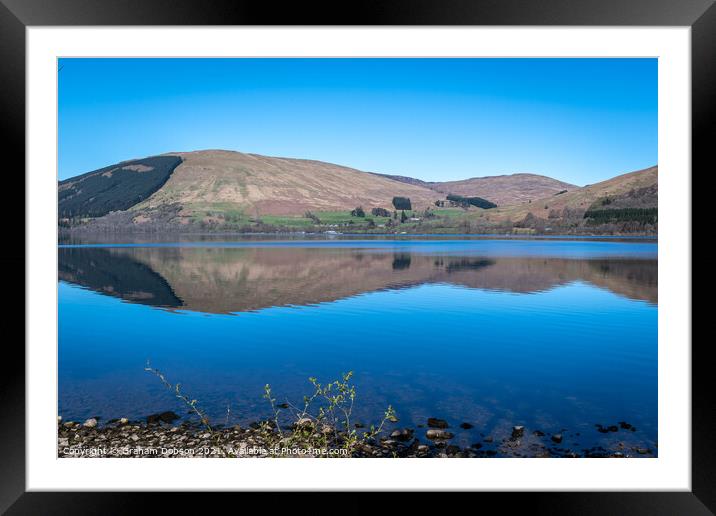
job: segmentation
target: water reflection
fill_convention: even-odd
[[[219,247],[167,247],[59,248],[59,279],[130,302],[160,307],[210,313],[229,313],[251,311],[274,306],[309,305],[337,300],[379,290],[405,288],[425,284],[449,284],[468,288],[528,294],[549,290],[579,280],[628,298],[657,304],[658,269],[656,260],[635,257],[562,258],[547,256],[481,256],[473,253],[455,251],[439,254],[396,250],[356,248],[266,247]]]

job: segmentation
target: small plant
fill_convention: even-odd
[[[351,382],[353,371],[341,375],[340,379],[323,385],[314,377],[309,378],[314,392],[303,397],[303,403],[296,406],[288,401],[278,404],[269,384],[265,384],[263,398],[269,402],[272,414],[270,419],[262,421],[258,424],[257,430],[265,446],[274,449],[325,450],[331,449],[345,451],[341,456],[351,456],[363,446],[373,441],[382,432],[386,422],[398,422],[393,406],[387,407],[379,424],[370,426],[368,430],[359,432],[351,419],[356,395],[356,388]],[[152,367],[148,360],[144,370],[157,376],[163,384],[197,416],[206,430],[211,434],[211,439],[226,457],[230,455],[220,446],[222,438],[221,431],[214,430],[205,412],[198,406],[198,402],[183,392],[180,384],[171,384],[162,372]],[[230,406],[227,405],[226,425],[228,426],[230,417]],[[290,425],[282,427],[281,422],[287,419],[284,415],[285,410]]]
[[[185,403],[190,410],[199,417],[201,423],[209,433],[211,440],[224,457],[230,454],[220,445],[221,435],[212,428],[208,417],[204,411],[197,406],[198,401],[186,395],[181,389],[181,384],[178,383],[174,385],[170,383],[162,372],[152,367],[148,359],[144,370],[157,376],[160,380],[169,390],[174,392],[176,397]],[[228,422],[230,408],[227,405],[227,420]]]
[[[263,397],[269,401],[273,414],[271,422],[266,422],[262,425],[263,437],[276,446],[304,449],[343,449],[349,457],[362,446],[373,440],[381,433],[386,422],[397,421],[394,409],[389,404],[378,426],[372,425],[367,431],[358,432],[351,420],[356,394],[355,386],[350,383],[354,372],[349,372],[342,375],[340,379],[323,385],[314,377],[308,378],[314,389],[310,396],[304,396],[302,406],[297,406],[287,401],[283,406],[290,410],[292,422],[292,432],[286,433],[282,430],[279,422],[282,409],[277,405],[269,383],[265,387]]]

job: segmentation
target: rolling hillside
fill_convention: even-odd
[[[446,194],[455,194],[465,196],[478,196],[493,202],[499,206],[518,204],[553,195],[564,190],[571,191],[580,187],[541,175],[521,173],[516,174],[474,178],[457,181],[431,183],[430,189]]]
[[[61,226],[106,232],[129,230],[160,232],[186,229],[260,232],[293,231],[384,232],[395,233],[457,233],[547,231],[631,233],[657,231],[658,168],[654,167],[621,175],[596,184],[579,187],[543,176],[519,174],[445,182],[427,182],[403,176],[388,176],[318,161],[275,157],[219,150],[174,153],[123,162],[62,181],[58,185],[58,213]],[[394,210],[393,198],[405,198],[406,209]],[[480,202],[437,202],[455,199],[471,198]],[[495,202],[498,207],[477,198]]]
[[[546,176],[523,173],[485,177],[479,177],[456,181],[438,182],[428,182],[404,176],[388,175],[382,175],[394,180],[428,188],[445,195],[452,194],[468,197],[480,197],[501,206],[518,204],[553,195],[559,192],[575,190],[578,186],[560,181]]]
[[[433,205],[441,196],[432,190],[395,181],[350,168],[318,161],[270,157],[219,150],[177,153],[183,160],[163,187],[136,208],[152,208],[177,202],[182,206],[184,216],[213,209],[222,210],[228,203],[247,216],[256,217],[267,215],[301,215],[308,211],[324,211],[351,210],[359,206],[366,208],[380,207],[392,209],[392,197],[399,196],[410,198],[414,208],[423,209]]]
[[[491,214],[491,218],[498,220],[508,219],[514,221],[523,220],[530,212],[534,217],[546,219],[582,218],[589,209],[646,208],[656,208],[658,204],[658,165],[649,168],[620,175],[605,181],[586,186],[566,193],[544,197],[525,204],[496,208]]]

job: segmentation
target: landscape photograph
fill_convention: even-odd
[[[57,264],[58,312],[57,456],[61,458],[616,458],[641,460],[658,457],[658,60],[647,58],[62,58],[58,60]]]

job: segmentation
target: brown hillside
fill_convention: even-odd
[[[392,208],[392,197],[397,196],[410,197],[414,208],[424,209],[443,196],[427,188],[407,184],[350,168],[318,161],[272,157],[219,150],[173,153],[184,160],[176,169],[164,186],[135,208],[153,208],[178,202],[184,209],[183,215],[190,215],[201,210],[230,205],[248,216],[257,217],[265,215],[301,215],[307,211],[350,210],[360,205],[367,209],[374,207]]]
[[[454,194],[468,197],[475,196],[486,199],[500,206],[518,204],[553,195],[564,190],[571,191],[580,187],[541,175],[522,173],[517,174],[474,178],[456,181],[430,183],[430,188],[445,194]]]
[[[500,207],[490,211],[491,220],[511,220],[515,222],[523,219],[531,212],[535,217],[546,219],[552,214],[557,214],[561,217],[565,214],[565,210],[582,214],[598,201],[608,197],[619,199],[614,207],[655,207],[657,203],[658,191],[658,166],[620,175],[605,181],[573,190],[563,194],[544,197],[525,204]]]

